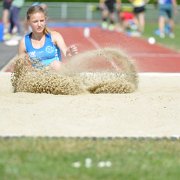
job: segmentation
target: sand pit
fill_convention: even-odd
[[[0,136],[25,136],[74,137],[167,137],[180,135],[180,78],[180,74],[137,74],[135,67],[129,57],[115,49],[109,48],[103,50],[87,52],[74,57],[74,59],[62,67],[60,74],[48,69],[36,70],[29,69],[29,66],[22,61],[16,61],[15,73],[1,73],[0,76]],[[94,64],[97,69],[92,69]],[[101,61],[102,57],[105,60]]]
[[[31,136],[80,137],[139,137],[137,136],[149,137],[180,136],[180,78],[179,74],[169,75],[163,75],[155,74],[149,75],[139,74],[139,87],[135,92],[126,94],[84,94],[73,96],[75,95],[56,95],[43,93],[41,94],[22,92],[13,93],[13,89],[11,83],[11,73],[0,73],[0,136]]]

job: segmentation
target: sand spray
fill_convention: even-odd
[[[30,65],[30,61],[27,56],[16,56],[14,63],[14,70],[11,77],[11,81],[14,88],[14,92],[46,93],[50,94],[75,95],[79,94],[96,93],[130,93],[135,91],[138,87],[138,77],[135,66],[132,59],[125,53],[119,49],[115,48],[110,48],[105,48],[86,51],[70,58],[67,62],[62,65],[60,72],[58,72],[49,68],[44,68],[39,63],[38,68],[35,68]]]

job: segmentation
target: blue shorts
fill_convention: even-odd
[[[173,9],[172,4],[167,4],[163,5],[159,5],[159,16],[161,16],[165,17],[169,19],[172,19],[173,17]]]

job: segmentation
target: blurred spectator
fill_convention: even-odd
[[[115,28],[115,4],[118,11],[119,9],[120,11],[121,1],[122,0],[100,0],[99,3],[100,8],[102,11],[102,25],[101,25],[103,29],[110,29],[108,30],[113,31]]]
[[[13,0],[3,0],[3,9],[2,16],[2,20],[4,27],[4,33],[7,33],[9,28],[9,14],[12,1]]]
[[[124,32],[129,31],[133,31],[137,30],[137,26],[136,23],[135,18],[132,7],[123,7],[120,12],[119,15],[120,21],[122,28],[122,29]]]
[[[169,32],[170,30],[169,35],[172,39],[173,38],[175,37],[174,32],[174,17],[173,15],[177,13],[177,4],[176,0],[158,0],[159,10],[159,18],[158,22],[159,26],[159,36],[162,38],[166,37],[165,36],[165,28],[167,21],[169,25]]]
[[[24,0],[13,0],[11,5],[10,12],[10,25],[9,30],[8,32],[10,33],[5,34],[3,39],[5,40],[5,44],[8,46],[14,46],[18,45],[20,39],[22,38],[21,33],[21,27],[20,16],[19,18],[20,11],[24,4]],[[14,33],[16,33],[17,30],[17,34]],[[15,30],[16,28],[16,31]]]
[[[132,3],[134,10],[133,9],[135,16],[135,17],[138,27],[138,29],[139,33],[143,33],[144,32],[145,24],[145,6],[148,1],[149,0],[128,0]]]
[[[20,38],[21,31],[20,18],[19,16],[21,8],[22,8],[24,4],[24,0],[13,0],[12,3],[10,10],[10,26],[9,33],[12,34],[13,34],[13,28],[16,27],[17,27],[17,38]]]

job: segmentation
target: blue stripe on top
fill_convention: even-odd
[[[28,54],[33,65],[34,66],[38,66],[42,65],[43,66],[47,66],[54,61],[57,60],[61,61],[61,54],[60,50],[52,41],[50,33],[45,35],[45,42],[43,46],[44,47],[38,48],[39,49],[33,47],[32,44],[31,39],[32,33],[30,33],[25,36],[25,45],[27,54]]]
[[[165,5],[169,4],[172,4],[172,0],[159,0],[159,2],[158,0],[159,4],[163,5],[167,4]]]

